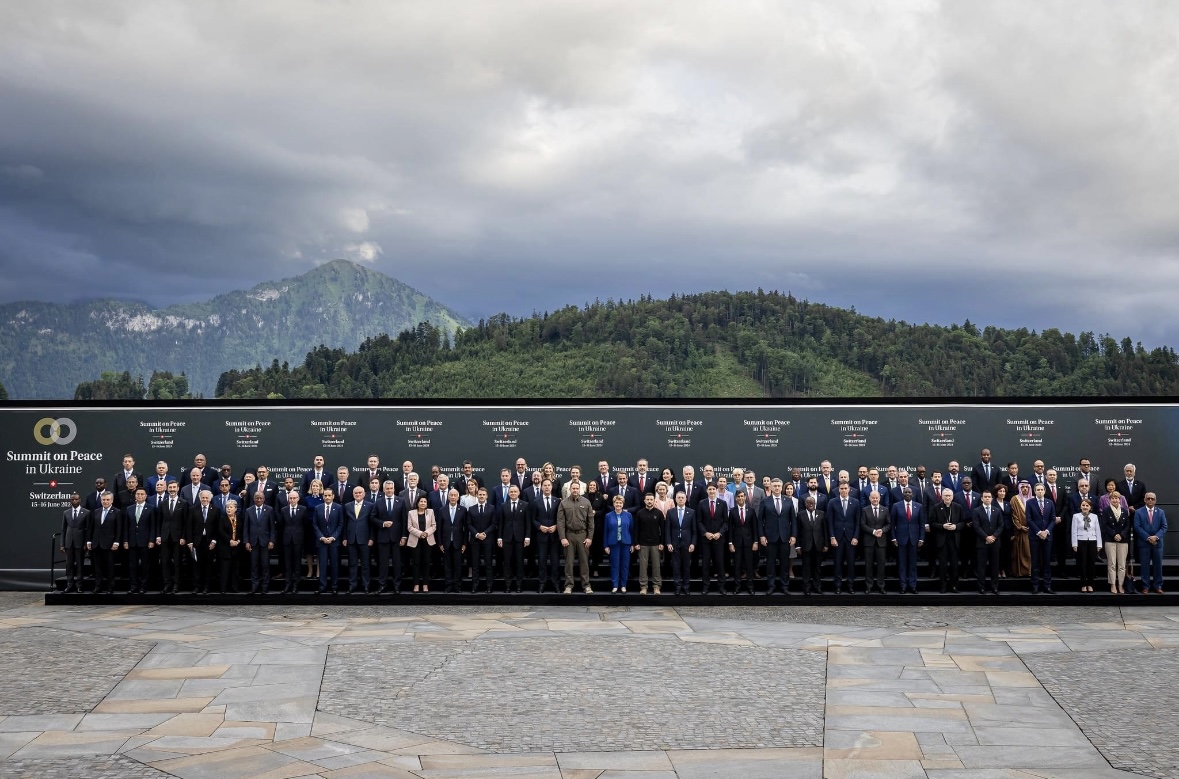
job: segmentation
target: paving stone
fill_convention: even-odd
[[[25,627],[0,631],[0,656],[5,672],[4,684],[0,686],[0,714],[11,715],[82,713],[92,710],[136,665],[152,647],[152,643],[95,635],[80,637],[76,632],[38,627]],[[69,673],[46,673],[47,669],[67,669]]]
[[[113,756],[56,758],[15,758],[4,762],[0,767],[0,776],[16,779],[92,779],[166,779],[168,774],[123,755]]]
[[[445,735],[455,732],[451,711],[470,709],[472,701],[494,701],[494,716],[473,717],[462,724],[462,743],[495,752],[618,750],[722,747],[815,746],[822,744],[824,658],[821,654],[797,650],[756,647],[743,648],[659,641],[657,652],[648,637],[579,636],[503,639],[434,645],[426,653],[379,645],[333,646],[325,668],[319,708],[324,711],[406,730]],[[669,667],[692,684],[662,685]],[[592,684],[597,669],[610,668],[610,685]],[[682,717],[688,711],[708,711],[708,717]],[[618,690],[626,690],[626,706],[618,707]],[[774,717],[766,717],[766,700],[774,701]],[[611,717],[587,716],[588,712],[614,712]],[[380,688],[386,693],[375,697],[368,691]]]

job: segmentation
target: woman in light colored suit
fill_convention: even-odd
[[[1114,488],[1100,499],[1107,505],[1100,511],[1099,519],[1107,563],[1107,579],[1111,593],[1125,594],[1125,579],[1132,525],[1132,517],[1124,500]]]
[[[436,521],[427,497],[425,494],[419,496],[415,508],[408,513],[408,537],[405,545],[411,548],[414,563],[413,574],[414,585],[413,592],[428,592],[429,569],[431,561],[431,551],[435,543]]]

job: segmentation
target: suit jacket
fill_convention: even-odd
[[[608,548],[620,542],[623,546],[629,546],[633,544],[634,517],[628,510],[624,509],[619,514],[612,510],[605,515],[603,523],[604,528],[603,535],[604,546]],[[619,531],[621,530],[621,538],[619,542]]]
[[[121,467],[109,484],[114,485],[113,490],[116,494],[127,489],[127,478]],[[142,474],[136,471],[132,471],[132,475],[136,477],[139,485],[146,489],[146,485]]]
[[[658,480],[658,475],[649,470],[643,477],[644,482],[641,488],[639,483],[640,477],[637,471],[628,475],[628,484],[639,492],[640,496],[644,494],[655,494],[655,486]]]
[[[1148,543],[1147,539],[1151,536],[1158,536],[1161,544],[1165,538],[1168,528],[1167,519],[1164,510],[1156,506],[1153,511],[1153,520],[1149,511],[1145,506],[1136,510],[1134,514],[1133,523],[1135,538],[1140,546]]]
[[[903,493],[904,487],[898,486],[890,489],[888,505],[903,502],[904,498]],[[922,501],[922,493],[911,483],[907,487],[913,491],[913,498],[916,503]],[[882,506],[884,505],[882,500]]]
[[[185,539],[196,546],[198,556],[208,549],[208,542],[216,541],[219,545],[222,541],[220,522],[221,513],[218,507],[211,503],[208,509],[207,521],[200,505],[189,508],[189,527],[190,536]]]
[[[973,509],[981,504],[981,499],[978,493],[972,490],[969,497],[969,505],[967,505],[966,494],[963,490],[954,494],[953,502],[961,507],[963,521],[968,522],[972,521]]]
[[[747,503],[756,513],[760,513],[760,505],[766,494],[762,488],[756,485],[751,488],[747,485],[742,485],[737,488],[738,491],[744,491],[747,496]]]
[[[1134,518],[1133,512],[1122,510],[1119,517],[1115,518],[1112,508],[1108,507],[1100,512],[1099,520],[1103,544],[1116,543],[1129,543],[1130,541]],[[1122,536],[1120,541],[1113,540],[1116,535]]]
[[[973,486],[978,491],[989,488],[999,483],[999,480],[1003,471],[992,462],[990,466],[990,475],[988,476],[984,468],[984,464],[981,462],[972,467],[971,474]]]
[[[165,498],[161,505],[157,505],[158,523],[158,538],[165,542],[177,542],[182,539],[187,542],[191,537],[189,526],[189,505],[178,499],[173,512],[170,498]]]
[[[374,476],[373,471],[366,466],[359,470],[353,472],[351,480],[354,486],[358,484],[362,485],[368,493],[371,480]],[[394,479],[389,471],[379,467],[375,472],[375,478],[380,480],[382,492],[385,481]]]
[[[488,489],[488,503],[498,509],[500,505],[511,499],[504,496],[504,486],[501,482]],[[511,484],[506,485],[510,488]]]
[[[230,493],[226,495],[222,495],[219,491],[214,492],[211,504],[216,506],[224,513],[226,503],[231,500],[239,504],[239,515],[241,514],[242,500],[237,493],[231,489]]]
[[[342,540],[343,522],[343,511],[339,503],[334,502],[329,506],[325,503],[315,508],[312,518],[312,523],[316,536],[317,543],[320,538],[335,538],[337,543]]]
[[[93,491],[83,496],[82,507],[92,511],[96,510],[101,508],[101,493],[97,491]]]
[[[433,490],[428,493],[428,507],[436,513],[449,502],[447,495],[437,490]],[[449,492],[449,486],[446,491]]]
[[[1051,535],[1055,525],[1055,505],[1046,498],[1043,512],[1040,507],[1040,501],[1034,497],[1026,502],[1026,517],[1029,530],[1029,534],[1033,535],[1047,529]]]
[[[437,536],[438,542],[448,549],[454,546],[460,548],[466,545],[468,541],[467,516],[467,509],[458,503],[454,507],[454,517],[451,519],[451,508],[449,503],[435,514],[438,529]]]
[[[458,489],[460,496],[467,495],[467,485],[469,480],[474,480],[479,487],[484,486],[483,480],[478,476],[473,474],[469,477],[460,474],[452,480],[451,484]],[[554,494],[559,494],[559,488],[554,487]]]
[[[1000,477],[998,483],[1007,487],[1007,498],[1009,499],[1018,494],[1018,482],[1024,480],[1022,476],[1013,477],[1005,471]]]
[[[467,523],[471,544],[495,542],[497,536],[497,518],[498,514],[497,509],[488,502],[481,505],[477,503],[468,507],[467,514]],[[480,533],[487,533],[487,538],[483,541],[479,541],[475,535]]]
[[[532,471],[526,468],[523,474],[518,473],[513,467],[509,482],[510,485],[516,485],[522,493],[524,489],[531,485],[531,479]]]
[[[405,504],[407,513],[408,512],[416,509],[416,500],[425,494],[428,499],[428,493],[419,486],[411,491],[408,487],[399,494]]]
[[[813,494],[816,501],[816,510],[825,511],[828,498],[821,490]],[[804,512],[806,505],[806,499],[812,496],[809,490],[798,496],[799,504],[799,510]]]
[[[136,521],[137,505],[133,503],[123,511],[125,526],[125,541],[131,548],[146,548],[149,543],[154,543],[158,533],[156,514],[155,509],[145,503],[138,521]]]
[[[86,543],[89,539],[90,532],[89,523],[90,511],[79,506],[78,515],[75,520],[73,507],[68,508],[63,512],[62,521],[62,540],[60,545],[68,548],[79,549],[84,549]]]
[[[307,507],[298,503],[294,508],[294,515],[290,514],[292,510],[289,504],[276,512],[276,528],[284,546],[289,547],[302,547],[304,543],[304,524],[307,520]]]
[[[90,535],[88,539],[96,549],[104,549],[109,550],[113,544],[122,542],[124,534],[123,517],[121,511],[112,506],[106,513],[105,520],[103,518],[104,511],[101,507],[93,513],[90,525]]]
[[[1132,489],[1126,479],[1121,479],[1116,484],[1115,488],[1128,502],[1132,510],[1140,508],[1145,506],[1145,495],[1147,491],[1145,482],[1135,479]]]
[[[828,523],[824,512],[816,509],[813,514],[805,507],[799,511],[797,518],[797,544],[803,552],[820,552],[828,546]]]
[[[419,513],[415,510],[409,511],[407,518],[407,547],[414,548],[424,538],[427,545],[432,546],[436,544],[435,534],[437,530],[437,523],[433,510],[427,508],[425,515],[425,525],[424,536],[415,535],[412,531],[421,532]]]
[[[1069,505],[1069,496],[1063,485],[1058,480],[1055,486],[1055,497],[1051,485],[1046,485],[1046,498],[1054,503],[1056,517],[1064,517]],[[1097,505],[1093,504],[1093,513],[1097,514]],[[1071,514],[1067,515],[1071,518]]]
[[[122,509],[135,503],[135,493],[129,490],[123,490],[114,492],[113,506]]]
[[[964,474],[960,473],[956,475],[952,474],[948,472],[942,474],[942,483],[944,487],[948,487],[955,492],[962,490],[962,479]]]
[[[986,536],[995,536],[997,540],[1002,538],[1005,523],[1002,511],[992,504],[990,508],[990,519],[984,507],[981,503],[973,511],[972,521],[975,534],[980,541],[985,541]]]
[[[861,506],[849,499],[846,512],[844,510],[842,500],[838,498],[827,503],[825,512],[828,528],[828,538],[835,538],[840,545],[849,544],[852,539],[858,537],[860,533]],[[799,513],[806,512],[805,507],[801,507]]]
[[[777,509],[774,496],[768,496],[762,501],[759,512],[759,537],[764,538],[771,543],[786,542],[797,536],[797,514],[794,502],[786,496],[781,496],[781,513]]]
[[[303,474],[301,494],[305,495],[309,494],[312,481],[319,478],[324,487],[328,487],[335,478],[334,472],[325,467],[321,472],[323,476],[317,477],[315,469],[309,469]]]
[[[147,478],[146,487],[149,496],[155,494],[155,484],[162,479],[167,483],[177,481],[176,477],[170,474],[166,474],[162,477],[155,473]]]
[[[902,503],[890,507],[890,516],[893,539],[899,545],[910,545],[915,546],[919,542],[923,542],[926,536],[924,526],[926,521],[923,507],[916,501],[912,501],[912,518],[907,515],[906,504]]]
[[[760,534],[757,513],[747,502],[744,508],[744,523],[741,522],[741,507],[735,506],[729,511],[729,542],[735,546],[742,546],[749,547],[758,541]]]
[[[640,504],[640,493],[628,483],[625,488],[616,485],[607,492],[608,499],[607,504],[612,507],[613,496],[622,495],[624,500],[623,511],[633,512]]]
[[[891,495],[885,483],[879,482],[874,486],[869,482],[866,489],[860,490],[860,499],[862,505],[869,505],[869,493],[874,490],[881,495],[880,506],[887,508],[891,505]]]
[[[540,526],[552,527],[557,525],[557,511],[561,500],[555,495],[549,495],[549,508],[545,510],[544,496],[540,495],[529,504],[532,530],[534,536],[540,535]],[[555,536],[555,532],[551,535]]]
[[[878,507],[879,517],[874,513],[872,505],[862,506],[860,514],[860,529],[862,534],[861,543],[868,547],[877,546],[885,547],[888,543],[891,526],[889,510],[882,506]],[[883,530],[883,534],[878,538],[872,532],[878,529]],[[914,500],[914,505],[918,504]]]
[[[937,505],[943,502],[941,493],[945,486],[941,485],[935,486],[931,483],[922,495],[921,498],[924,514],[928,517],[933,511]]]
[[[340,504],[353,501],[352,490],[355,485],[350,480],[341,483],[337,478],[333,477],[331,482],[324,485],[326,489],[332,489],[335,496],[334,504]],[[360,485],[368,492],[368,484]],[[250,497],[252,501],[252,495]]]
[[[350,500],[343,505],[344,525],[342,539],[347,541],[349,545],[356,544],[366,546],[371,537],[371,513],[375,508],[374,504],[365,499],[360,503],[359,519],[356,515],[356,504],[354,500]]]
[[[728,508],[725,503],[718,499],[715,504],[715,510],[711,510],[712,506],[707,498],[700,503],[696,515],[698,527],[698,538],[704,539],[704,533],[719,533],[725,537],[728,532]]]
[[[824,477],[822,473],[818,474],[818,491],[829,498],[834,497],[838,497],[838,475],[833,471],[830,476]]]
[[[390,510],[386,496],[382,495],[374,504],[374,508],[370,513],[370,521],[373,525],[372,536],[378,544],[400,544],[401,539],[406,538],[407,519],[408,509],[405,501],[397,496],[393,496],[392,510]],[[383,526],[385,522],[393,523],[387,528]]]
[[[278,485],[276,481],[268,478],[264,483],[260,480],[255,480],[247,489],[246,502],[246,506],[253,507],[253,496],[256,491],[263,490],[264,498],[264,505],[274,508]]]
[[[697,540],[697,529],[695,513],[692,509],[685,507],[683,511],[683,518],[681,522],[679,507],[673,507],[666,514],[665,536],[664,543],[673,547],[684,546],[685,548],[696,545]]]
[[[706,495],[705,489],[697,482],[692,482],[686,485],[682,482],[676,482],[674,489],[675,493],[682,492],[686,492],[686,508],[695,510],[700,500],[704,499]],[[674,494],[668,497],[674,498]]]
[[[199,504],[199,493],[207,488],[208,486],[201,482],[194,486],[191,482],[181,487],[179,493],[180,497],[191,506],[195,506]]]
[[[956,544],[960,533],[965,533],[965,510],[963,505],[954,500],[948,506],[943,502],[934,508],[929,518],[930,533],[936,548],[940,549],[947,543]],[[957,526],[954,531],[945,530],[942,526],[948,522]],[[975,501],[975,507],[981,504]]]
[[[516,500],[514,511],[510,500],[498,508],[499,515],[497,524],[498,528],[498,538],[506,544],[510,543],[521,544],[527,539],[531,539],[530,505],[522,500]]]
[[[1093,513],[1097,513],[1099,508],[1099,498],[1091,491],[1084,494],[1074,491],[1068,495],[1068,504],[1066,513],[1071,516],[1073,514],[1080,513],[1081,501],[1087,497],[1090,501]]]
[[[251,506],[244,512],[245,522],[245,531],[242,539],[253,546],[263,546],[276,541],[276,519],[274,509],[264,504],[262,507]]]
[[[226,559],[225,555],[232,554],[235,547],[229,546],[231,539],[240,542],[244,541],[245,525],[244,517],[239,510],[236,521],[236,529],[226,513],[220,513],[218,520],[218,552],[221,559]]]

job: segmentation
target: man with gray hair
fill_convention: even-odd
[[[93,514],[89,529],[90,533],[87,546],[94,564],[95,592],[113,593],[114,579],[113,555],[118,548],[124,533],[122,513],[113,506],[113,494],[107,490],[100,494],[100,505]]]

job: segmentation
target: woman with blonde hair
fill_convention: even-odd
[[[675,505],[673,497],[669,490],[668,485],[662,481],[656,483],[655,488],[655,502],[654,506],[660,510],[666,516]]]

